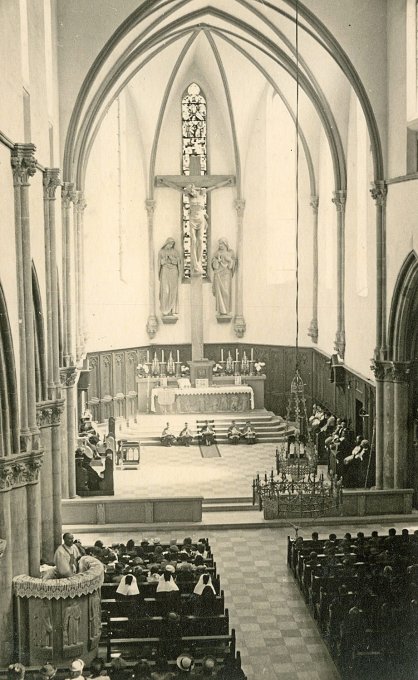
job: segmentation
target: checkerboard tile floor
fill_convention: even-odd
[[[201,494],[205,498],[250,497],[252,493],[252,481],[257,471],[261,474],[272,469],[275,458],[275,445],[271,443],[262,443],[252,446],[243,444],[233,445],[218,445],[221,458],[203,459],[198,446],[184,447],[142,446],[140,463],[137,470],[124,470],[116,469],[114,474],[115,486],[115,495],[120,498],[145,497],[174,497]]]

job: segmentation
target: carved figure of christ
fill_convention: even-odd
[[[233,186],[235,183],[235,176],[211,176],[205,175],[187,176],[182,175],[178,176],[157,176],[154,184],[158,187],[168,187],[173,188],[188,196],[190,208],[191,270],[191,276],[201,276],[203,272],[202,260],[203,248],[203,238],[207,226],[206,197],[208,193],[223,186]],[[189,182],[186,186],[186,178]]]
[[[191,246],[191,288],[190,293],[191,315],[191,329],[192,361],[203,359],[203,323],[202,268],[203,237],[207,224],[207,216],[205,208],[206,202],[206,193],[223,186],[235,186],[235,177],[226,175],[221,176],[196,175],[165,176],[156,176],[155,181],[155,187],[170,187],[188,195],[190,204]]]

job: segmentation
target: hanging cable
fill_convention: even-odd
[[[299,0],[296,1],[295,43],[296,53],[296,174],[296,232],[295,236],[296,258],[296,285],[295,308],[296,319],[295,358],[296,370],[299,371]]]

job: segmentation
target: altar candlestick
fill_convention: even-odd
[[[162,350],[162,355],[161,362],[164,362],[164,350]]]
[[[150,355],[149,350],[147,350],[147,355],[146,353],[147,359],[147,363],[149,363]]]
[[[222,350],[221,348],[221,362],[225,361],[224,360],[223,348]]]
[[[255,360],[254,359],[254,351],[252,347],[251,349],[251,361]]]
[[[179,350],[177,350],[177,362],[180,362],[179,355]]]
[[[236,361],[240,360],[239,359],[239,353],[237,348],[236,350]]]

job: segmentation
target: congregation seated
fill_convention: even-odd
[[[252,426],[250,421],[248,420],[245,425],[242,431],[242,437],[246,442],[248,444],[255,444],[256,442],[256,433]]]
[[[165,428],[163,430],[161,437],[161,441],[162,445],[170,447],[171,446],[176,443],[176,439],[175,435],[171,432],[169,423],[167,423]]]
[[[177,440],[178,444],[183,445],[189,447],[193,440],[193,434],[189,427],[188,428],[188,423],[186,422],[183,429],[182,429],[177,438]]]
[[[222,671],[225,658],[226,668],[224,678],[245,678],[240,667],[240,656],[235,651],[235,631],[229,632],[229,617],[220,588],[207,538],[194,541],[189,535],[179,541],[173,539],[168,543],[161,544],[158,538],[138,541],[131,538],[126,543],[107,546],[100,540],[85,549],[75,542],[72,534],[65,534],[57,556],[63,561],[60,569],[63,576],[88,569],[88,561],[102,559],[105,581],[101,587],[102,607],[102,643],[107,649],[107,663],[102,659],[93,659],[87,669],[80,658],[69,662],[68,671],[58,671],[60,680],[82,680],[86,678],[109,680],[152,680],[178,677],[185,674],[215,678]],[[45,664],[45,672],[36,673],[36,679],[51,680],[58,670],[51,664]],[[23,680],[24,668],[22,677],[13,676],[13,680]]]
[[[201,429],[199,436],[200,443],[209,446],[215,444],[215,431],[212,425],[207,420],[205,424]]]
[[[366,677],[372,660],[379,663],[378,675],[386,680],[397,677],[412,677],[415,670],[416,659],[418,567],[418,532],[411,534],[405,528],[400,535],[392,527],[386,536],[381,536],[374,530],[369,537],[360,531],[355,538],[349,531],[339,540],[334,532],[326,539],[319,539],[317,532],[310,541],[299,537],[289,543],[288,562],[328,644],[345,677]]]
[[[238,444],[240,440],[241,436],[241,432],[239,428],[237,427],[236,422],[235,420],[232,420],[232,422],[228,429],[227,433],[227,437],[230,443],[234,444]]]

